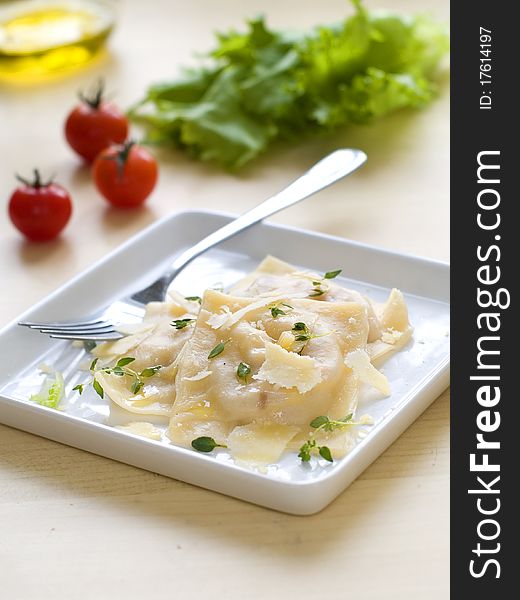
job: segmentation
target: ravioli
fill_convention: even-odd
[[[232,286],[229,292],[240,296],[259,297],[282,293],[290,297],[311,297],[315,300],[326,302],[336,302],[355,301],[366,307],[369,330],[367,351],[371,359],[379,361],[390,353],[400,349],[410,340],[413,330],[409,323],[406,303],[401,292],[393,288],[385,304],[379,305],[357,291],[345,288],[331,280],[322,280],[321,276],[313,272],[299,270],[292,265],[272,256],[267,256],[254,271]],[[315,288],[314,282],[324,281],[320,289],[325,293],[312,297]]]
[[[276,463],[285,450],[297,450],[310,437],[326,445],[336,458],[350,451],[356,439],[350,424],[335,430],[313,431],[309,424],[321,414],[337,421],[355,413],[363,384],[374,386],[383,396],[390,393],[389,381],[373,364],[406,345],[412,334],[406,304],[401,291],[393,289],[385,303],[377,304],[356,291],[344,288],[331,278],[300,270],[269,255],[254,271],[231,287],[228,293],[207,289],[200,304],[186,299],[170,288],[166,302],[149,304],[142,323],[128,330],[128,335],[120,340],[98,346],[94,351],[102,368],[95,373],[95,379],[110,399],[127,411],[141,415],[161,415],[169,418],[168,437],[175,444],[190,448],[193,439],[211,436],[219,446],[226,446],[236,461],[259,465]],[[141,386],[134,391],[135,374],[154,367],[153,376],[143,378]],[[124,373],[113,373],[113,367],[124,356],[132,359]]]
[[[146,381],[143,387],[137,392],[132,392],[132,376],[118,376],[100,371],[95,372],[95,379],[111,400],[122,408],[134,414],[146,415],[169,416],[175,399],[175,365],[160,369],[153,377]]]
[[[293,266],[272,256],[267,256],[253,272],[231,287],[230,292],[240,296],[255,297],[282,293],[289,297],[311,298],[318,301],[331,302],[357,302],[366,308],[369,325],[369,343],[379,338],[381,334],[381,327],[370,300],[356,291],[345,288],[330,280],[323,280],[321,276],[316,273],[308,271],[299,271]],[[315,295],[316,286],[314,282],[320,282],[319,291],[324,292],[319,295]]]
[[[112,401],[129,412],[145,415],[158,415],[169,416],[175,396],[175,387],[176,361],[183,347],[191,335],[192,324],[178,330],[172,324],[172,320],[192,318],[195,322],[196,314],[186,312],[186,308],[173,302],[154,302],[148,304],[143,321],[135,330],[135,332],[114,342],[106,343],[95,348],[92,353],[101,360],[103,365],[112,363],[120,358],[130,356],[135,359],[129,366],[134,371],[139,372],[150,367],[162,367],[151,377],[143,379],[145,385],[136,393],[132,393],[132,376],[118,376],[100,371],[96,372],[95,378]]]
[[[189,325],[179,330],[172,326],[172,320],[191,318],[195,320],[197,315],[196,309],[192,312],[186,312],[185,308],[173,302],[152,302],[147,305],[145,315],[141,324],[134,328],[135,332],[121,339],[98,346],[93,351],[94,356],[104,359],[113,359],[117,357],[132,355],[135,359],[132,368],[139,369],[158,365],[167,366],[173,363],[187,340],[191,335],[191,329]]]
[[[273,297],[259,301],[208,290],[204,296],[200,313],[192,336],[186,345],[178,362],[176,380],[176,395],[170,427],[172,441],[183,444],[194,437],[186,436],[186,429],[193,429],[193,435],[200,431],[201,423],[206,423],[205,435],[211,435],[214,427],[219,436],[219,443],[226,440],[236,427],[274,424],[307,429],[309,423],[317,414],[328,414],[335,418],[341,418],[355,407],[358,386],[352,384],[352,371],[345,363],[346,356],[354,350],[366,347],[368,331],[365,306],[355,302],[329,303],[290,297],[291,309],[274,319],[269,308]],[[310,337],[299,353],[287,350],[278,343],[283,336],[292,333],[297,322],[307,324]],[[245,380],[238,377],[237,370],[241,363],[248,365],[252,371]],[[225,313],[229,317],[215,329],[213,316]],[[209,358],[212,350],[220,344],[224,348],[216,357]]]

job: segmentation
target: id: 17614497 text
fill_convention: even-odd
[[[479,101],[480,109],[489,110],[492,108],[492,91],[491,87],[492,79],[491,75],[492,69],[492,61],[491,57],[492,47],[492,34],[491,30],[480,27],[480,68],[479,73],[481,88],[480,100]]]

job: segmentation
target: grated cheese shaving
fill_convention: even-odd
[[[309,391],[322,381],[321,369],[316,363],[315,359],[309,356],[303,356],[286,350],[279,345],[271,342],[266,342],[265,347],[265,354],[266,358],[259,372],[253,378],[260,381],[263,381],[286,388],[295,388],[302,394]]]
[[[228,306],[224,305],[221,308],[222,313],[211,314],[208,318],[206,322],[208,325],[214,329],[218,329],[222,327],[226,322],[232,314],[232,313]]]
[[[212,374],[212,371],[208,370],[203,370],[201,371],[195,375],[190,377],[183,377],[184,382],[185,381],[193,381],[191,382],[199,381],[204,379]]]
[[[299,427],[287,425],[270,423],[258,423],[254,422],[247,425],[239,426],[235,427],[228,437],[227,444],[233,456],[236,460],[263,465],[270,464],[277,462],[289,442],[299,432]]]
[[[357,349],[347,354],[345,361],[346,366],[352,369],[354,375],[364,382],[374,387],[386,396],[390,395],[390,388],[387,378],[372,365],[370,358],[366,351],[361,349]]]
[[[285,299],[285,296],[272,296],[252,303],[244,307],[233,313],[230,313],[225,320],[220,326],[221,327],[229,328],[241,320],[247,314],[272,303],[278,301]],[[213,316],[221,317],[218,314]],[[209,318],[208,323],[209,325]]]
[[[385,343],[392,345],[396,344],[400,340],[401,336],[402,338],[403,332],[390,328],[383,332],[381,336],[381,340]]]

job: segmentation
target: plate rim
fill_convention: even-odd
[[[206,209],[190,209],[175,212],[152,223],[141,230],[135,233],[108,253],[75,275],[38,301],[0,328],[0,336],[11,326],[53,298],[85,276],[111,260],[112,258],[155,229],[169,221],[185,217],[207,215],[231,219],[240,216],[236,213]],[[390,249],[380,246],[357,241],[352,239],[294,226],[276,223],[265,220],[261,223],[278,230],[288,230],[294,233],[308,235],[327,240],[334,243],[347,244],[361,250],[380,253],[396,258],[419,263],[423,263],[450,271],[450,262]],[[446,304],[450,302],[440,300]]]

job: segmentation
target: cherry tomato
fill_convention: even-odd
[[[129,208],[141,205],[151,193],[155,186],[158,174],[157,162],[148,150],[131,141],[121,145],[113,145],[101,153],[96,159],[93,166],[93,178],[98,189],[108,202],[118,207]]]
[[[113,143],[123,143],[128,135],[128,120],[122,111],[115,104],[102,100],[103,85],[101,81],[94,95],[90,98],[80,94],[81,104],[74,108],[68,116],[65,125],[65,136],[70,146],[88,162],[92,162],[100,152]]]
[[[9,201],[8,209],[11,220],[17,229],[29,239],[35,241],[46,241],[54,238],[61,232],[69,220],[72,212],[72,203],[68,192],[61,186],[50,181],[42,182],[39,172],[34,170],[34,180],[30,182],[18,177],[22,184],[14,192]]]

